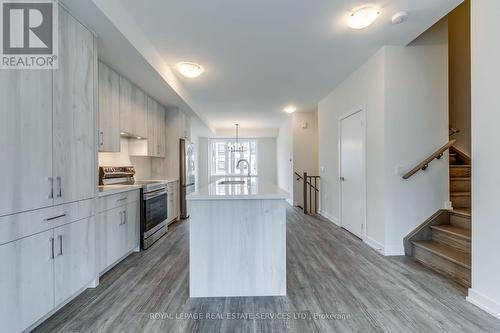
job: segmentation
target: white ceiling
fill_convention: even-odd
[[[324,97],[383,45],[406,45],[458,5],[463,0],[388,0],[372,1],[371,4],[382,9],[382,13],[378,20],[366,30],[357,31],[348,29],[345,22],[350,9],[367,4],[363,1],[345,0],[256,0],[249,1],[221,0],[202,1],[197,0],[92,0],[123,35],[151,64],[194,112],[211,128],[229,127],[238,122],[244,127],[278,127],[288,115],[281,110],[285,105],[293,103],[302,111],[314,110],[319,100]],[[201,77],[193,80],[175,76],[175,64],[181,61],[193,61],[202,64],[206,71]],[[391,25],[390,17],[401,9],[410,12],[408,21],[400,25]]]
[[[226,127],[238,122],[245,127],[278,127],[287,115],[282,112],[282,108],[289,103],[297,104],[299,112],[314,109],[320,99],[324,97],[382,45],[406,45],[455,7],[462,0],[394,0],[376,1],[372,4],[382,8],[382,15],[369,29],[358,31],[348,29],[344,23],[349,10],[365,3],[351,0],[258,0],[246,1],[224,0],[203,1],[197,0],[151,0],[139,2],[135,0],[120,0],[123,5],[169,65],[173,67],[178,61],[194,61],[204,65],[206,73],[196,80],[182,79],[184,85],[201,110],[216,127]],[[410,15],[406,24],[392,25],[389,18],[400,10],[408,11]]]

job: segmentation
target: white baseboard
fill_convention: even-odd
[[[385,248],[384,255],[387,256],[403,256],[405,255],[404,248],[403,244],[399,245],[395,245],[387,246]]]
[[[324,211],[320,209],[321,210],[318,210],[319,215],[320,215],[334,224],[338,226],[340,226],[338,219],[330,215]]]
[[[470,288],[468,292],[468,296],[466,298],[467,301],[471,303],[497,318],[500,319],[500,303],[490,298],[471,288]]]
[[[383,245],[377,241],[368,236],[365,236],[363,240],[366,244],[378,252],[383,255],[385,255],[385,249]]]
[[[294,206],[294,204],[292,200],[290,199],[286,199],[286,201],[290,206]]]

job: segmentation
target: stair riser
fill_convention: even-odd
[[[452,204],[454,208],[470,208],[471,206],[471,200],[470,196],[453,196],[452,194],[451,198]]]
[[[452,279],[458,283],[468,288],[470,287],[470,270],[434,254],[424,249],[414,246],[413,249],[413,254],[415,259],[420,262],[424,265]]]
[[[450,224],[454,226],[467,229],[471,229],[471,221],[470,217],[459,215],[450,214]]]
[[[470,167],[452,167],[454,168],[450,168],[450,177],[471,177],[471,171]]]
[[[433,229],[432,232],[432,240],[436,241],[439,243],[453,247],[461,251],[471,253],[471,241],[442,231]]]
[[[449,158],[449,163],[452,164],[452,165],[457,163],[458,161],[457,156],[450,155]]]
[[[453,192],[471,192],[471,181],[469,180],[451,180],[450,183],[450,191]]]

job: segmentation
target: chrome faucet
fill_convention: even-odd
[[[247,164],[248,172],[248,178],[252,177],[251,176],[251,172],[249,162],[245,159],[240,159],[237,163],[236,168],[240,169],[240,165],[243,161],[244,162]]]

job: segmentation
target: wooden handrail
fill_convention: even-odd
[[[319,192],[319,188],[318,190],[313,184],[312,186],[311,182],[307,181],[307,184],[311,186],[316,192]],[[297,177],[298,177],[297,180],[302,180],[304,179],[303,176],[302,176],[296,172],[294,172]],[[308,176],[308,178],[320,178],[320,176]]]
[[[456,143],[456,139],[452,139],[446,144],[440,148],[435,152],[411,170],[405,174],[404,173],[403,179],[408,179],[419,171],[422,170],[426,170],[429,165],[429,163],[433,161],[435,159],[439,159],[444,155],[442,154]]]

